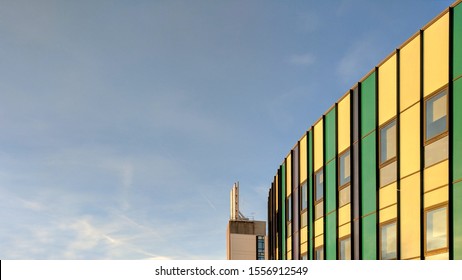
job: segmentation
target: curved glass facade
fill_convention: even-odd
[[[458,0],[393,52],[356,84],[305,133],[283,161],[275,175],[269,193],[268,206],[269,259],[462,259],[462,4]]]

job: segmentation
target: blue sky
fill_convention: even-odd
[[[441,0],[341,1],[201,1],[47,1],[1,0],[0,8],[0,259],[225,259],[225,234],[229,213],[229,191],[235,181],[240,181],[241,209],[243,214],[265,221],[268,188],[280,163],[302,134],[336,101],[363,76],[409,37],[453,2]]]

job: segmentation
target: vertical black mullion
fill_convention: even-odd
[[[269,258],[275,260],[275,240],[276,236],[275,220],[275,213],[276,215],[275,208],[276,202],[274,198],[275,194],[275,178],[274,178],[271,190],[271,235],[273,235],[269,237],[269,239],[271,243],[271,250],[269,251],[271,254],[271,258]]]
[[[350,146],[350,187],[350,233],[351,255],[352,260],[358,259],[356,258],[355,247],[356,243],[355,236],[355,217],[354,212],[355,214],[354,187],[353,183],[354,177],[354,167],[352,163],[352,160],[354,156],[353,138],[354,140],[353,134],[355,133],[354,122],[354,106],[353,91],[351,88],[349,92],[350,106]]]
[[[290,153],[291,155],[291,175],[290,173],[291,179],[291,186],[290,184],[291,192],[291,196],[290,194],[291,200],[291,213],[292,211],[291,219],[292,217],[291,224],[291,256],[292,254],[291,260],[298,260],[295,256],[295,245],[294,247],[295,240],[295,236],[294,232],[295,228],[295,218],[294,218],[296,214],[295,207],[295,201],[294,176],[294,152],[292,149]]]
[[[276,200],[276,194],[277,190],[276,185],[277,185],[276,181],[276,177],[275,175],[272,191],[272,240],[272,258],[273,260],[277,258],[276,253],[277,242],[276,238],[277,234],[277,221],[276,204],[278,203]]]
[[[272,194],[273,184],[272,184],[269,191],[267,206],[267,215],[268,225],[267,223],[268,229],[268,258],[271,259],[272,253],[271,255],[272,249],[272,218],[271,214],[272,210]]]
[[[282,244],[283,240],[282,239],[285,234],[283,234],[283,223],[285,223],[285,217],[282,216],[283,211],[282,210],[283,205],[282,200],[286,198],[282,196],[282,183],[281,185],[282,179],[281,177],[282,173],[282,165],[281,165],[278,171],[278,210],[279,208],[278,217],[278,232],[279,230],[278,238],[277,243],[278,241],[278,259],[281,260],[283,259]]]
[[[353,225],[354,243],[352,243],[354,246],[354,259],[358,260],[362,259],[361,227],[362,223],[361,216],[361,192],[360,188],[361,168],[361,159],[360,155],[361,143],[361,105],[361,83],[358,83],[356,89],[351,92],[352,96],[350,100],[352,100],[352,107],[351,114],[353,122],[353,132],[351,136],[351,141],[353,149],[351,163],[353,174],[351,182],[352,187],[353,207],[353,219],[352,217]]]
[[[313,244],[311,252],[311,259],[315,260],[315,249],[316,251],[315,242],[315,222],[314,218],[315,218],[314,212],[315,206],[315,194],[314,189],[315,191],[314,160],[314,126],[311,126],[310,130],[308,131],[311,131],[311,142],[309,136],[308,141],[308,153],[310,149],[310,142],[311,144],[311,149],[310,158],[308,161],[308,177],[309,179],[311,175],[311,189],[309,184],[308,186],[308,197],[311,190],[311,203],[308,205],[312,205],[311,206],[309,210],[310,211],[309,215],[309,219],[308,223],[312,222],[311,223],[313,227],[311,230],[313,238],[312,237],[311,241]],[[310,168],[311,165],[311,170]]]
[[[292,260],[299,260],[300,254],[299,233],[300,229],[299,225],[300,220],[299,201],[300,197],[299,192],[299,156],[300,158],[299,141],[296,146],[292,151],[292,211]],[[294,164],[297,163],[297,166]],[[297,176],[294,175],[297,174]]]
[[[299,232],[298,236],[299,244],[299,260],[303,259],[302,258],[302,251],[301,244],[302,244],[301,240],[302,234],[301,236],[302,222],[302,202],[303,198],[301,184],[301,147],[300,145],[301,141],[298,141],[298,150],[299,155],[298,164],[298,178],[299,176],[298,183],[299,202],[298,203],[299,207],[298,211],[299,219]],[[302,136],[301,140],[304,137]]]
[[[420,230],[421,234],[420,245],[420,258],[421,260],[425,259],[425,254],[424,250],[425,246],[425,235],[424,218],[425,220],[424,213],[425,215],[424,206],[424,162],[425,158],[424,147],[424,128],[425,124],[424,115],[424,100],[423,96],[424,84],[423,76],[424,58],[424,31],[420,29],[420,121],[421,119],[420,126],[420,207],[421,211],[420,216]]]
[[[306,217],[307,226],[306,224],[307,230],[306,234],[307,246],[307,253],[306,251],[307,257],[306,255],[307,260],[310,260],[310,252],[309,250],[311,241],[309,237],[311,229],[309,226],[310,224],[310,219],[309,214],[310,216],[309,201],[309,134],[307,130],[305,134],[306,138],[306,147],[305,145],[306,153],[306,175],[307,173],[306,182],[306,198],[307,202]]]
[[[338,115],[338,103],[336,103],[335,106],[335,127],[334,129],[335,133],[334,142],[335,148],[334,146],[335,174],[336,178],[335,183],[336,203],[335,201],[336,211],[336,243],[335,241],[336,247],[336,258],[338,261],[339,257],[339,249],[340,251],[339,244],[339,206],[338,208],[339,202],[339,194],[338,190],[339,182],[338,167],[339,163],[338,156]]]
[[[396,230],[397,246],[396,251],[397,249],[397,260],[401,259],[401,223],[400,214],[401,200],[400,189],[401,185],[400,174],[400,138],[401,140],[400,133],[400,98],[400,51],[398,48],[396,51],[396,81],[397,79],[396,88],[396,100],[397,98],[396,107],[397,116],[396,121],[396,130],[397,136],[396,134],[397,164],[397,177],[397,193],[396,191],[397,199],[397,226]]]
[[[448,132],[449,136],[448,149],[448,158],[449,162],[448,167],[449,167],[448,174],[449,189],[448,214],[448,244],[449,258],[450,260],[454,259],[454,249],[453,218],[453,210],[454,212],[453,203],[453,155],[453,132],[452,128],[453,120],[453,112],[452,108],[453,100],[453,43],[454,17],[454,12],[453,7],[449,7],[449,66],[448,89],[448,97],[449,101],[448,112]]]
[[[376,150],[375,148],[376,158],[376,215],[376,260],[380,259],[379,245],[380,239],[379,241],[380,221],[379,199],[380,193],[380,180],[379,157],[379,151],[380,147],[378,147],[379,139],[379,132],[378,128],[379,116],[379,100],[378,102],[379,96],[379,68],[375,67],[375,113],[375,142]]]
[[[271,253],[271,240],[270,236],[269,236],[272,231],[272,227],[271,220],[272,218],[270,212],[271,214],[271,205],[272,185],[271,185],[268,196],[267,205],[267,218],[268,236],[268,256],[270,259]]]
[[[298,208],[297,212],[298,218],[298,247],[298,260],[301,260],[302,255],[302,251],[301,247],[302,241],[301,237],[302,231],[302,198],[303,200],[302,193],[301,194],[302,189],[300,185],[300,171],[301,167],[300,160],[301,156],[300,155],[300,142],[299,140],[297,144],[298,150],[298,168],[297,166],[298,172],[297,180],[298,204]]]
[[[322,147],[323,151],[322,150],[323,157],[322,164],[323,184],[322,189],[323,187],[323,202],[322,200],[323,206],[323,248],[324,260],[326,260],[327,250],[326,251],[327,240],[326,235],[327,229],[326,220],[327,216],[326,207],[326,170],[325,166],[326,160],[326,126],[325,115],[323,115],[322,118],[322,130],[323,138],[322,136],[323,144],[322,142],[323,148]]]

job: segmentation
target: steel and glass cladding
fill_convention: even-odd
[[[355,85],[317,121],[308,130],[294,146],[278,169],[271,185],[268,202],[269,258],[274,259],[462,259],[462,4],[459,0],[416,33],[386,58]]]

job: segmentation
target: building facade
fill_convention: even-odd
[[[367,74],[356,84],[315,123],[307,131],[290,151],[279,167],[270,188],[268,200],[268,259],[462,259],[462,5],[459,0],[416,33]]]
[[[232,188],[230,195],[230,219],[227,228],[227,260],[263,260],[267,259],[266,252],[267,252],[266,243],[266,221],[255,221],[245,217],[239,210],[239,183],[235,183]]]

